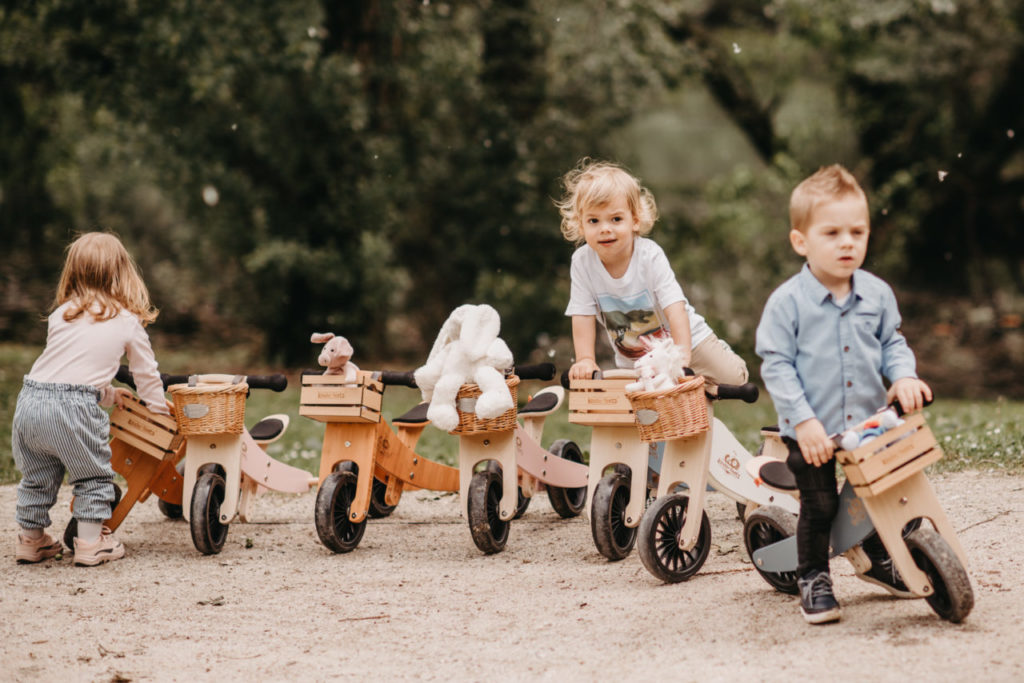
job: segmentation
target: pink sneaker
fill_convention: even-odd
[[[19,532],[16,550],[16,562],[20,564],[36,563],[62,554],[63,550],[62,544],[47,533],[35,540],[24,537]]]
[[[107,562],[123,558],[125,554],[125,547],[112,533],[107,527],[103,527],[101,534],[98,540],[92,543],[83,542],[79,536],[74,538],[74,564],[80,566],[95,566]]]

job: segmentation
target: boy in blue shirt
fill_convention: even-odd
[[[855,425],[895,398],[907,412],[919,409],[931,398],[931,389],[916,376],[916,359],[899,330],[901,321],[894,293],[885,282],[860,268],[865,258],[870,228],[866,195],[848,170],[836,164],[821,169],[795,187],[790,199],[791,246],[808,261],[801,271],[777,288],[768,299],[756,335],[756,352],[762,359],[762,377],[778,413],[780,432],[789,449],[788,465],[795,475],[801,502],[797,533],[801,611],[806,621],[817,624],[838,620],[841,612],[833,594],[829,568],[829,531],[839,506],[831,435]],[[869,571],[857,575],[902,597],[911,597],[876,534],[865,540],[862,546],[873,563]],[[883,376],[892,383],[887,392]]]

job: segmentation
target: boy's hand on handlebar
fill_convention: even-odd
[[[924,382],[916,378],[906,377],[895,381],[890,387],[887,393],[887,403],[891,403],[897,399],[904,413],[909,413],[923,408],[926,403],[931,401],[933,397],[930,387]]]
[[[586,358],[573,363],[569,371],[569,379],[591,379],[594,373],[600,371],[594,359]]]
[[[820,466],[832,459],[835,446],[819,420],[815,418],[811,418],[800,423],[795,428],[796,438],[805,461],[811,465]]]

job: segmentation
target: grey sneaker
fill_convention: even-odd
[[[813,624],[821,624],[840,620],[840,607],[833,594],[831,577],[827,570],[813,570],[804,577],[798,579],[801,602],[801,612],[806,622]]]
[[[76,536],[74,540],[74,564],[80,566],[94,566],[125,557],[125,547],[112,533],[108,528],[103,527],[100,537],[94,543],[86,543]]]
[[[913,598],[917,597],[905,584],[895,566],[891,557],[881,558],[872,558],[872,567],[866,572],[857,574],[858,578],[882,587],[896,597],[905,598]]]

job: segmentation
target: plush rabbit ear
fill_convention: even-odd
[[[318,333],[314,332],[311,336],[310,341],[313,343],[325,343],[331,340],[335,335],[330,332],[322,333]]]

